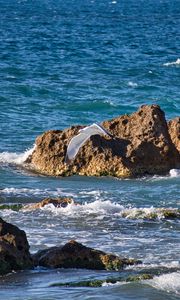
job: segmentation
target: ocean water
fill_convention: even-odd
[[[120,282],[114,285],[105,284],[98,288],[52,287],[54,283],[106,278],[121,275],[117,272],[67,269],[48,270],[39,268],[31,271],[24,271],[10,274],[0,279],[0,298],[12,300],[98,299],[119,299],[123,300],[136,299],[150,300],[179,299],[180,295],[180,220],[165,220],[159,212],[157,220],[147,220],[147,215],[151,212],[157,212],[158,207],[180,208],[180,174],[172,172],[162,177],[156,176],[127,180],[111,178],[91,178],[83,177],[55,178],[38,175],[23,168],[22,164],[34,147],[35,138],[48,129],[63,129],[75,124],[90,124],[95,121],[99,122],[120,115],[136,111],[140,105],[156,103],[164,110],[168,120],[180,115],[180,0],[65,0],[8,0],[4,1],[0,0],[0,156],[0,204],[27,203],[37,202],[48,196],[70,196],[81,206],[71,204],[64,208],[55,208],[50,205],[40,210],[15,212],[9,209],[0,211],[1,217],[25,230],[33,253],[40,249],[65,243],[69,240],[74,239],[88,246],[117,254],[142,260],[144,264],[129,268],[122,272],[141,271],[147,272],[153,269],[166,269],[167,273],[158,276],[151,280],[130,283]]]

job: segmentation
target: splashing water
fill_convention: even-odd
[[[4,152],[0,153],[0,163],[14,164],[18,165],[22,165],[26,160],[33,152],[35,149],[35,144],[31,149],[27,149],[25,152],[18,154],[19,153]]]

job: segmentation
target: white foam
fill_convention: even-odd
[[[166,66],[179,65],[180,65],[180,59],[179,57],[176,61],[172,62],[165,63],[162,65]]]
[[[3,194],[9,195],[30,196],[32,197],[32,195],[35,196],[47,197],[48,196],[54,197],[65,196],[74,197],[75,195],[71,193],[61,190],[63,189],[57,188],[56,190],[44,189],[38,189],[24,188],[20,188],[8,187],[10,188],[5,188],[0,190],[0,193]]]
[[[170,175],[170,177],[180,177],[180,169],[171,169],[169,173]]]
[[[134,88],[138,86],[138,84],[134,82],[130,81],[128,82],[128,86],[129,86]]]
[[[168,274],[164,274],[160,276],[156,276],[152,279],[147,281],[147,283],[156,288],[161,290],[165,290],[167,292],[173,292],[179,295],[180,295],[180,272],[175,272]]]
[[[115,203],[110,203],[112,202],[108,200],[106,201],[97,200],[89,203],[85,203],[81,205],[77,205],[76,203],[71,203],[66,206],[67,207],[61,208],[56,207],[52,204],[49,204],[43,207],[42,210],[49,211],[50,211],[54,214],[58,215],[61,214],[68,215],[72,215],[73,217],[77,217],[84,214],[88,214],[88,215],[92,214],[104,216],[107,215],[111,215],[117,213],[119,213],[124,207],[120,205]]]
[[[152,207],[126,207],[118,203],[107,200],[102,200],[103,196],[96,190],[97,194],[93,191],[88,191],[89,195],[93,196],[94,200],[90,202],[85,202],[81,204],[75,201],[69,204],[65,207],[56,207],[52,204],[48,204],[41,209],[45,212],[50,212],[55,215],[62,215],[71,216],[76,218],[82,215],[92,215],[96,216],[96,219],[102,219],[106,216],[112,216],[115,218],[122,218],[135,220],[152,219],[163,220],[165,217],[166,208],[160,207],[161,208],[150,206]],[[11,195],[15,195],[19,197],[25,196],[28,197],[37,196],[42,198],[45,197],[56,197],[63,196],[70,197],[76,199],[78,198],[76,194],[73,194],[68,191],[59,188],[55,190],[45,189],[16,188],[11,187],[9,188],[5,188],[0,191],[1,194]],[[171,208],[169,207],[166,209],[173,213],[177,213],[178,218],[178,213],[177,208]],[[82,194],[80,198],[84,198]]]
[[[19,154],[17,153],[8,152],[4,152],[0,153],[0,163],[16,164],[19,165],[23,164],[30,155],[31,155],[35,148],[35,144],[33,147],[34,148],[28,149],[24,152]]]
[[[31,194],[35,195],[39,195],[43,194],[47,192],[46,190],[43,191],[39,189],[35,189],[21,188],[20,189],[11,187],[12,188],[5,188],[0,191],[2,193],[9,195],[13,194],[14,195],[24,195],[26,196]]]
[[[102,287],[116,286],[118,286],[123,285],[128,283],[124,281],[118,281],[114,283],[106,282],[106,281],[102,283]]]
[[[117,203],[112,202],[109,200],[96,200],[90,203],[84,202],[86,203],[80,204],[72,203],[63,208],[61,207],[56,207],[52,204],[47,205],[42,208],[45,212],[46,211],[50,212],[56,215],[70,215],[73,217],[78,217],[82,215],[92,215],[96,216],[96,219],[102,219],[106,216],[112,216],[116,218],[135,219],[155,219],[160,220],[165,218],[165,208],[156,208],[152,207],[146,208],[127,208]],[[177,208],[168,208],[172,213],[177,212]]]

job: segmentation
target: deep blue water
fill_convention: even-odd
[[[48,208],[39,212],[24,213],[24,212],[0,211],[3,218],[19,226],[27,232],[32,252],[51,245],[60,244],[74,238],[87,245],[111,252],[142,259],[146,266],[160,266],[177,267],[177,271],[148,283],[128,284],[91,289],[50,288],[49,284],[53,282],[92,278],[98,278],[106,273],[77,270],[38,270],[10,275],[0,282],[0,295],[2,299],[14,300],[29,299],[98,299],[105,293],[104,299],[155,299],[178,299],[180,291],[179,258],[180,249],[179,242],[179,221],[166,221],[161,218],[153,222],[144,221],[137,213],[140,208],[144,214],[159,207],[180,207],[180,178],[167,176],[145,178],[134,180],[119,180],[111,178],[95,178],[73,177],[63,179],[39,176],[21,168],[18,162],[23,160],[23,153],[28,149],[32,148],[36,137],[45,131],[51,129],[63,129],[75,124],[89,124],[136,111],[140,105],[156,103],[164,110],[168,120],[180,115],[180,0],[92,0],[53,0],[36,1],[24,0],[0,0],[0,178],[0,203],[27,203],[37,201],[47,196],[70,195],[83,206],[79,209],[73,206],[64,211]],[[129,208],[129,218],[134,213],[134,218],[122,219],[122,212]]]

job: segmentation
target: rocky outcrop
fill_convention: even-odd
[[[31,256],[29,252],[29,245],[24,231],[13,225],[4,221],[4,220],[0,218],[0,275],[3,275],[8,273],[14,270],[20,270],[30,268],[34,265],[33,264]]]
[[[108,254],[102,251],[93,249],[85,246],[73,240],[60,247],[54,247],[47,249],[38,251],[35,255],[31,255],[29,251],[29,245],[24,231],[13,225],[4,221],[4,220],[0,218],[0,275],[4,275],[13,271],[28,269],[34,268],[32,267],[37,266],[43,266],[49,268],[85,268],[89,269],[102,270],[106,269],[111,270],[118,270],[122,269],[125,265],[132,265],[141,262],[134,259],[121,258],[117,256],[112,254]]]
[[[47,249],[40,251],[36,254],[33,257],[35,265],[40,266],[54,268],[82,268],[100,270],[119,270],[128,265],[132,265],[141,262],[133,259],[121,258],[115,255],[105,253],[105,252],[93,249],[85,246],[73,240],[61,247],[55,247]]]
[[[176,148],[179,152],[180,154],[180,117],[178,117],[168,122],[168,128],[171,139],[173,143],[176,147]]]
[[[92,176],[99,176],[108,175],[118,177],[132,177],[147,174],[163,174],[171,169],[180,167],[179,136],[179,118],[172,121],[167,125],[164,113],[159,106],[155,105],[148,106],[146,105],[141,107],[138,111],[130,115],[121,116],[104,122],[103,125],[115,138],[113,139],[108,137],[97,135],[91,137],[79,151],[77,156],[73,162],[67,166],[64,161],[68,144],[73,136],[75,136],[83,126],[74,126],[63,131],[57,130],[47,131],[36,139],[36,147],[33,153],[26,161],[26,166],[44,174],[56,176],[66,176],[74,174]]]
[[[64,208],[69,204],[75,203],[74,202],[72,198],[64,197],[59,197],[57,198],[46,198],[41,201],[40,202],[31,204],[25,205],[22,207],[21,208],[21,209],[26,210],[35,210],[43,207],[49,204],[53,204],[55,207],[59,207],[60,209],[60,207]]]

